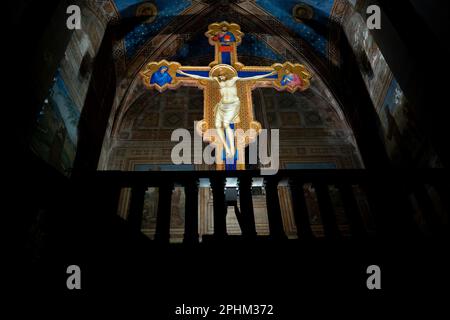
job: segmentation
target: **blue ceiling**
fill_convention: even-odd
[[[208,57],[210,61],[214,61],[214,48],[210,46],[206,38],[203,33],[199,33],[199,34],[182,46],[181,48],[173,60],[178,61],[183,63],[191,58]],[[253,34],[246,34],[241,44],[238,49],[238,54],[241,56],[254,56],[264,58],[273,61],[284,61],[283,57],[275,52],[264,42],[260,40]]]
[[[125,45],[127,57],[133,57],[137,50],[142,46],[143,46],[148,39],[154,36],[165,26],[171,22],[173,18],[181,13],[191,5],[193,1],[187,0],[154,0],[150,2],[155,4],[158,10],[156,20],[149,24],[141,24],[125,36]],[[116,6],[119,11],[122,18],[128,18],[134,16],[137,8],[140,4],[149,1],[141,0],[116,0]]]
[[[326,56],[327,40],[325,35],[319,33],[317,29],[305,24],[299,23],[292,17],[292,10],[296,4],[305,4],[314,9],[314,15],[311,21],[316,25],[327,26],[329,17],[333,6],[334,0],[304,0],[300,1],[292,0],[256,0],[256,4],[268,12],[303,39],[310,43],[316,52],[325,57]],[[115,0],[116,7],[121,17],[126,19],[135,15],[137,7],[143,3],[148,2],[154,3],[158,9],[158,14],[155,20],[149,24],[141,24],[126,35],[124,40],[126,51],[126,56],[128,59],[132,58],[148,39],[159,33],[161,29],[172,21],[174,17],[180,14],[192,5],[192,1],[188,0],[154,0],[150,1],[146,0]],[[247,36],[239,50],[241,54],[254,55],[275,60],[279,58],[270,48],[254,36]],[[208,43],[205,39],[192,39],[191,43],[184,46],[177,55],[183,57],[193,53],[207,55],[211,49]]]
[[[314,10],[314,15],[312,19],[320,25],[327,25],[330,14],[333,6],[334,0],[305,0],[301,1],[291,0],[283,0],[279,1],[273,0],[256,0],[257,4],[275,17],[287,27],[295,32],[305,40],[308,41],[315,50],[325,56],[326,52],[327,42],[326,38],[321,35],[312,28],[304,24],[299,23],[292,17],[292,11],[295,5],[303,3],[313,8]]]

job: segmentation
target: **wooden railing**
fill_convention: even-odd
[[[131,187],[128,222],[137,232],[141,230],[145,191],[150,187],[159,188],[155,241],[169,243],[170,229],[171,195],[175,185],[185,186],[185,210],[184,243],[195,243],[199,242],[198,225],[198,201],[199,181],[203,178],[208,178],[213,195],[214,227],[214,239],[221,240],[227,239],[225,191],[226,178],[232,177],[238,180],[239,199],[242,216],[242,239],[253,239],[257,237],[252,197],[252,182],[255,177],[264,179],[270,239],[277,240],[286,239],[282,221],[278,188],[279,184],[288,185],[291,193],[294,219],[299,239],[306,240],[314,238],[303,188],[305,184],[312,185],[315,191],[325,238],[337,239],[342,236],[337,223],[335,208],[329,192],[331,186],[338,188],[340,198],[350,229],[351,237],[365,239],[368,235],[354,193],[355,185],[364,193],[376,226],[376,235],[391,237],[419,234],[421,228],[414,217],[418,211],[422,214],[429,234],[441,234],[447,230],[445,222],[436,210],[436,197],[430,197],[430,187],[438,196],[439,206],[448,209],[445,192],[447,184],[444,172],[439,170],[372,172],[364,170],[284,170],[273,176],[261,176],[259,171],[226,171],[164,172],[134,172],[100,171],[95,174],[94,183],[96,189],[106,190],[110,210],[116,213],[121,189]]]

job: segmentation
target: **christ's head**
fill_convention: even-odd
[[[226,72],[223,70],[222,69],[219,73],[218,77],[219,81],[223,82],[228,80],[228,76]]]
[[[224,26],[223,25],[222,30],[223,32],[227,32],[228,31],[228,27]]]

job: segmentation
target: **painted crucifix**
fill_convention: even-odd
[[[204,119],[197,123],[196,130],[202,135],[204,140],[215,145],[218,150],[216,154],[216,165],[218,170],[229,169],[245,169],[245,153],[242,149],[256,137],[248,136],[244,142],[236,144],[234,131],[240,128],[244,131],[253,130],[258,134],[262,129],[260,123],[254,120],[253,113],[252,90],[258,87],[271,87],[281,91],[288,91],[292,93],[306,90],[310,85],[311,74],[304,65],[287,62],[283,64],[278,63],[271,66],[245,66],[238,61],[237,48],[241,43],[243,35],[238,24],[222,22],[210,24],[205,35],[209,38],[209,43],[215,47],[215,60],[208,66],[182,66],[177,62],[162,61],[149,63],[141,73],[146,86],[162,92],[168,89],[176,89],[182,86],[196,86],[204,91]],[[211,129],[215,129],[218,135],[210,135]]]

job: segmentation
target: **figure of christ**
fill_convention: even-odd
[[[218,135],[225,149],[227,159],[233,158],[236,152],[233,129],[229,126],[231,124],[240,122],[239,117],[240,105],[240,101],[238,94],[236,82],[239,81],[249,81],[261,79],[277,74],[277,71],[263,75],[241,78],[237,76],[229,77],[226,72],[221,71],[217,77],[209,76],[211,77],[205,77],[189,74],[180,70],[176,73],[199,80],[215,81],[219,84],[220,90],[221,100],[215,107],[215,126]],[[225,133],[227,137],[229,137],[229,146],[226,140]]]

